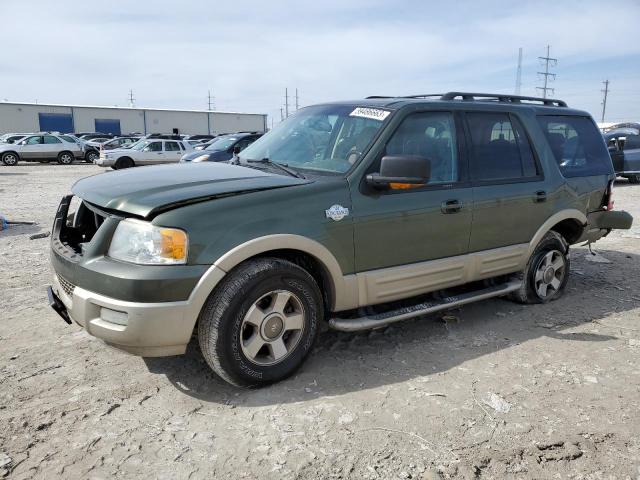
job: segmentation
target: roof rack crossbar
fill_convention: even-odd
[[[440,98],[443,100],[453,100],[459,97],[463,100],[467,101],[484,100],[491,100],[510,103],[533,102],[541,102],[543,105],[548,106],[567,107],[566,102],[556,99],[505,94],[474,93],[470,92],[450,92],[443,94]]]

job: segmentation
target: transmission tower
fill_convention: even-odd
[[[521,46],[519,49],[518,60],[516,78],[515,91],[515,95],[520,95],[521,91],[521,84],[522,66],[522,62],[523,50]]]
[[[602,113],[601,122],[604,123],[605,119],[605,114],[606,108],[607,98],[609,91],[609,81],[608,79],[601,83],[603,83],[605,87],[602,91],[604,95],[602,103]]]
[[[546,49],[546,56],[542,57],[537,57],[544,62],[545,68],[545,72],[536,72],[540,75],[543,76],[544,86],[535,88],[543,91],[543,98],[547,98],[547,92],[554,93],[554,88],[548,87],[549,79],[555,80],[557,74],[553,73],[550,73],[550,67],[553,67],[557,65],[557,58],[550,58],[550,46],[548,45]]]

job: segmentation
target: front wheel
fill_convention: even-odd
[[[95,163],[95,161],[99,158],[99,154],[95,150],[91,150],[86,153],[85,158],[85,162],[88,163]]]
[[[569,247],[563,236],[554,231],[549,231],[542,239],[531,256],[524,271],[520,275],[522,282],[520,289],[512,293],[512,298],[518,302],[530,304],[537,303],[545,303],[561,298],[568,280],[570,267],[570,260],[568,256]]]
[[[115,162],[114,169],[120,169],[131,168],[135,166],[135,165],[132,159],[128,157],[124,157],[120,158]]]
[[[301,365],[311,350],[323,312],[322,296],[316,282],[310,274],[295,264],[279,258],[261,258],[247,261],[230,273],[209,297],[199,317],[198,334],[201,351],[206,361],[216,374],[233,385],[245,387],[256,387],[279,381],[293,374]]]

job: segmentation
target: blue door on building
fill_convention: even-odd
[[[117,135],[121,135],[121,128],[119,119],[95,119],[95,131],[101,133],[105,133]]]
[[[71,114],[49,113],[39,113],[39,119],[40,131],[44,132],[46,131],[50,132],[71,133],[74,131],[73,119]]]

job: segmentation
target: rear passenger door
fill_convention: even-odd
[[[165,148],[164,162],[178,162],[180,159],[183,153],[178,142],[176,141],[164,141]]]
[[[542,168],[523,124],[515,114],[488,112],[467,112],[465,116],[466,120],[474,203],[469,252],[475,252],[528,243],[550,214],[548,198],[554,193],[547,191]],[[517,248],[513,253],[513,261],[520,261]]]
[[[65,149],[72,150],[69,148],[64,146],[64,145],[60,139],[54,136],[50,135],[44,135],[43,138],[43,142],[45,146],[44,153],[46,156],[46,158],[56,158],[59,153]]]

